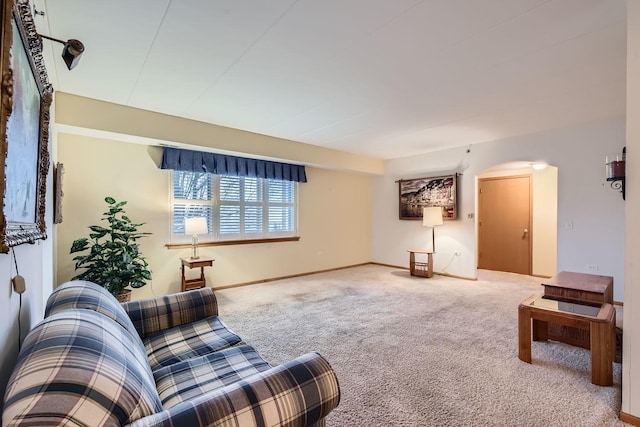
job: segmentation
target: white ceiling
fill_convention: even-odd
[[[45,40],[45,58],[53,87],[59,91],[360,154],[384,158],[396,158],[456,146],[473,144],[621,115],[625,112],[626,40],[626,0],[108,0],[30,0],[47,15],[34,17],[40,33],[63,39],[78,38],[87,46],[78,66],[69,72],[60,57],[62,45]]]

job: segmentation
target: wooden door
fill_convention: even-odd
[[[478,244],[479,251],[478,268],[483,269],[511,272],[530,275],[532,271],[532,244],[531,240],[532,224],[531,214],[532,206],[531,175],[519,175],[504,177],[479,179],[478,212],[479,239]]]

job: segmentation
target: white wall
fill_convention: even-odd
[[[554,166],[549,166],[543,170],[533,171],[534,180],[533,191],[533,251],[532,255],[533,261],[533,274],[540,276],[553,276],[557,271],[557,229],[558,223],[557,219],[558,193],[558,169]]]
[[[622,398],[622,412],[636,417],[636,426],[640,420],[640,262],[638,262],[638,243],[640,239],[640,184],[640,158],[638,154],[640,148],[640,112],[640,1],[630,1],[626,4],[628,8],[627,71],[627,150],[629,154],[626,160],[626,233],[624,308]]]
[[[26,290],[22,296],[21,325],[21,340],[31,328],[43,318],[45,302],[52,290],[53,260],[52,221],[52,172],[50,168],[47,180],[46,225],[49,238],[31,245],[27,244],[18,246],[13,249],[18,267],[18,272],[25,278]],[[20,301],[19,295],[13,292],[12,279],[16,274],[14,257],[10,254],[0,254],[0,322],[3,326],[0,330],[0,396],[3,396],[18,354],[18,317]],[[0,413],[3,405],[3,399],[0,399]]]
[[[45,303],[53,288],[53,248],[55,236],[55,231],[53,223],[53,166],[56,160],[56,140],[54,132],[50,132],[51,138],[49,142],[51,163],[47,177],[47,190],[45,220],[48,239],[40,240],[33,244],[24,244],[13,248],[15,256],[15,262],[12,254],[0,254],[0,324],[4,326],[0,330],[0,396],[3,396],[10,376],[15,365],[19,347],[18,320],[18,314],[21,310],[21,333],[20,340],[43,318]],[[22,296],[22,309],[20,310],[20,296],[13,292],[12,279],[16,274],[16,261],[18,266],[18,272],[25,278],[26,290]],[[55,95],[51,110],[50,124],[54,122]],[[0,413],[4,403],[0,397]]]
[[[595,272],[587,269],[587,265],[598,265],[598,270],[594,273],[614,276],[614,299],[623,301],[624,279],[624,202],[619,192],[612,190],[604,180],[604,162],[607,154],[620,152],[625,144],[625,118],[614,118],[609,120],[571,128],[538,133],[475,145],[466,153],[466,147],[387,161],[385,175],[374,179],[374,189],[372,231],[372,261],[381,263],[402,266],[408,265],[407,249],[425,247],[430,235],[420,222],[398,220],[398,180],[459,172],[458,189],[459,220],[447,222],[436,230],[438,252],[434,258],[434,269],[458,276],[476,278],[476,241],[475,220],[467,218],[468,213],[475,213],[475,180],[479,174],[495,165],[515,161],[544,161],[558,168],[558,190],[557,271]],[[462,251],[461,257],[454,257],[454,251]],[[571,221],[572,229],[566,227]]]

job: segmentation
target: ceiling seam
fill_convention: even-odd
[[[53,65],[54,72],[49,74],[49,79],[54,88],[59,87],[58,70],[58,66],[56,61]],[[48,1],[44,0],[44,8],[43,12],[46,14],[42,17],[44,20],[46,29],[48,35],[53,34],[48,16]],[[52,43],[54,42],[45,43],[45,40],[42,40],[43,44],[43,50],[45,45],[47,46],[47,51],[52,55],[50,56],[55,57],[53,50]],[[36,22],[36,18],[35,11],[36,7],[34,3],[33,7],[34,11],[34,23]],[[55,80],[55,85],[51,78],[51,75],[53,75],[53,80]],[[46,69],[46,63],[45,66]]]
[[[130,105],[131,99],[136,88],[141,78],[144,69],[146,65],[153,47],[156,42],[158,35],[167,15],[169,9],[173,1],[174,0],[169,0],[165,8],[165,10],[159,22],[156,30],[152,40],[148,48],[141,66],[129,93],[126,101],[126,105]]]
[[[524,59],[550,47],[554,47],[561,46],[574,40],[579,39],[602,29],[612,27],[614,23],[609,23],[592,30],[570,37],[559,42],[553,43],[543,48],[539,48],[525,54],[505,59],[498,62],[490,66],[476,69],[480,70],[490,70],[506,64]],[[373,111],[383,110],[383,106],[375,109],[370,109],[365,112],[337,120],[315,129],[296,134],[294,138],[305,140],[307,136],[312,135],[325,129],[336,126],[351,119],[352,117],[367,114]],[[409,134],[412,134],[436,127],[470,119],[481,115],[484,113],[474,113],[467,116],[433,124],[421,129],[409,132]],[[525,11],[499,23],[487,27],[486,32],[494,29],[508,22],[519,18],[526,15],[532,11],[553,2],[555,0],[549,0],[544,3]],[[472,38],[472,36],[453,43],[449,46],[454,46]],[[330,140],[332,142],[338,142],[346,137],[345,136]]]
[[[248,54],[259,41],[263,39],[265,35],[271,31],[289,12],[295,6],[299,3],[300,0],[295,0],[292,4],[283,11],[245,50],[211,83],[186,107],[182,110],[180,114],[184,114],[195,104],[214,86],[243,58]]]
[[[530,8],[522,12],[487,27],[481,31],[477,32],[470,36],[456,41],[451,44],[446,46],[446,50],[473,38],[478,34],[485,33],[530,13],[534,10],[554,2],[554,0],[547,0],[545,2]],[[421,0],[403,10],[395,16],[391,18],[382,25],[368,33],[370,35],[378,33],[400,17],[424,3],[424,0]],[[315,133],[324,129],[332,127],[350,119],[351,118],[342,118],[340,120],[325,124],[319,128],[298,133],[294,138],[303,138],[307,135]],[[267,132],[271,131],[284,123],[296,119],[294,118],[288,118],[283,121],[271,125],[267,130]],[[332,58],[342,55],[348,54],[348,48],[342,52],[333,56]],[[313,108],[300,113],[298,116],[302,116],[310,112]],[[379,107],[377,110],[383,109]]]
[[[554,2],[556,0],[547,0],[545,2],[526,10],[512,16],[507,19],[501,21],[487,27],[480,31],[474,33],[465,38],[459,40],[445,47],[449,50],[450,48],[475,38],[479,34],[483,34],[495,29],[506,24],[529,14],[533,11]]]
[[[407,7],[386,21],[381,25],[366,34],[367,37],[378,32],[410,11],[422,4],[426,0],[419,0]],[[318,105],[297,113],[295,116],[289,117],[276,123],[272,123],[266,130],[266,132],[273,132],[278,127],[289,122],[297,120],[297,118],[312,112]],[[316,132],[334,124],[338,124],[349,119],[340,119],[342,120],[325,125],[311,131],[306,131],[301,134],[297,134],[294,138],[303,136],[310,132]],[[347,47],[342,49],[342,51],[326,58],[325,60],[330,60],[341,55],[347,55],[352,47]],[[361,113],[357,113],[355,116],[366,114],[371,111],[379,110],[379,108],[371,110]],[[323,103],[328,104],[330,100],[324,100]]]

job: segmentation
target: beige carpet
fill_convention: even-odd
[[[270,363],[278,364],[309,351],[318,351],[328,359],[337,372],[342,394],[340,406],[326,419],[329,426],[623,426],[618,417],[621,395],[621,364],[614,364],[614,387],[602,387],[590,384],[590,356],[587,350],[553,342],[532,344],[533,364],[526,364],[517,358],[517,306],[527,297],[542,290],[537,279],[506,273],[481,272],[479,281],[470,281],[438,276],[428,279],[411,277],[406,270],[370,265],[263,284],[217,291],[220,312],[230,328],[256,347]]]

